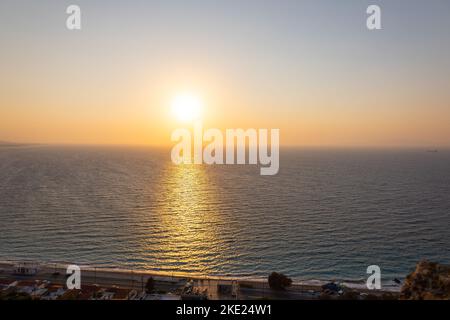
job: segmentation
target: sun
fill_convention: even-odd
[[[200,117],[203,106],[202,100],[197,96],[193,94],[189,93],[183,93],[175,96],[172,101],[171,105],[171,109],[173,114],[179,121],[186,122],[190,122],[196,120]]]

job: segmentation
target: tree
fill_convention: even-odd
[[[285,275],[280,273],[273,272],[269,275],[268,279],[269,285],[271,289],[279,290],[283,290],[287,287],[288,287],[292,284],[292,280]]]
[[[154,281],[153,277],[149,277],[146,283],[146,293],[152,293],[154,289],[155,284]]]

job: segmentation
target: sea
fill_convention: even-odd
[[[242,278],[264,278],[273,271],[284,273],[295,280],[360,280],[368,277],[367,268],[372,265],[380,266],[383,281],[402,279],[415,268],[417,262],[423,259],[450,264],[450,150],[429,151],[425,149],[352,149],[282,148],[280,152],[280,172],[274,176],[261,176],[258,165],[176,165],[171,162],[169,149],[152,147],[108,146],[52,146],[44,145],[0,146],[0,261],[19,261],[66,262],[99,267]]]

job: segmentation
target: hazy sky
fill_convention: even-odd
[[[288,145],[351,146],[450,146],[450,0],[417,1],[409,0],[372,1],[350,0],[340,1],[236,0],[86,1],[2,0],[0,4],[0,139],[21,142],[74,143],[170,144],[170,130],[180,126],[169,112],[171,99],[179,92],[190,91],[200,96],[205,103],[204,122],[207,127],[232,128],[281,128],[281,142]],[[381,5],[383,31],[369,31],[366,27],[366,9],[369,4]],[[66,30],[66,7],[71,4],[80,5],[82,12],[82,31]]]

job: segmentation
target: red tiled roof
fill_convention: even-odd
[[[8,285],[14,282],[13,280],[4,279],[0,279],[0,285]]]
[[[22,280],[24,281],[19,281],[17,285],[19,287],[24,287],[35,286],[36,284],[36,282],[35,281],[27,280]]]
[[[83,293],[84,292],[96,292],[100,290],[100,287],[96,285],[82,285],[81,289]]]
[[[48,286],[47,289],[50,292],[55,292],[60,289],[63,288],[61,285],[52,284]]]

